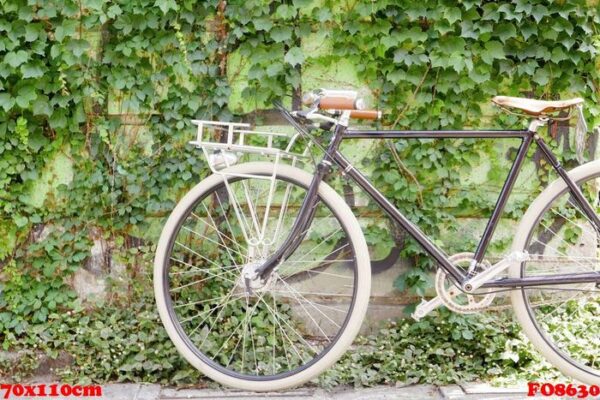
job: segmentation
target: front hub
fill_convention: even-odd
[[[242,272],[238,284],[244,289],[247,294],[251,294],[254,292],[263,292],[267,290],[275,278],[275,271],[271,272],[265,279],[262,279],[257,271],[259,267],[263,265],[266,259],[261,259],[244,265],[242,268]]]

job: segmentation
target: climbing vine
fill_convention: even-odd
[[[559,2],[527,1],[474,2],[430,1],[409,2],[352,0],[235,1],[147,0],[116,1],[98,0],[58,1],[0,0],[0,278],[0,341],[5,349],[32,345],[26,332],[48,325],[61,314],[82,308],[71,286],[72,274],[88,262],[90,247],[99,240],[107,246],[109,255],[127,268],[127,294],[115,290],[103,306],[120,310],[133,300],[150,302],[148,272],[157,230],[182,194],[209,172],[198,153],[188,145],[190,118],[263,120],[273,99],[296,105],[302,89],[305,70],[352,65],[375,105],[387,113],[383,125],[394,128],[441,129],[488,126],[517,127],[521,120],[513,116],[495,115],[483,105],[496,93],[547,98],[575,95],[586,97],[588,122],[595,123],[598,116],[598,68],[596,59],[600,18],[596,2],[569,0]],[[494,203],[487,190],[462,190],[462,177],[488,157],[493,160],[485,181],[496,188],[504,177],[497,171],[513,153],[488,141],[420,141],[382,143],[363,161],[375,183],[415,222],[436,238],[456,226],[457,217],[481,210],[488,212]],[[370,243],[402,242],[401,255],[417,265],[397,279],[396,287],[424,293],[431,264],[420,248],[397,232],[372,226],[366,233]],[[554,143],[567,165],[576,165],[573,147],[562,133]],[[243,80],[242,108],[230,106],[234,80]],[[542,164],[535,170],[541,185],[550,179]],[[518,203],[507,211],[518,218],[526,205]],[[144,373],[142,363],[128,377]],[[136,344],[158,339],[138,336]],[[57,335],[75,334],[66,328]],[[97,379],[114,377],[97,373]],[[159,370],[153,363],[148,371]]]

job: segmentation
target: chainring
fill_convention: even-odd
[[[446,272],[440,268],[437,272],[435,282],[435,286],[438,296],[446,307],[452,311],[465,314],[475,313],[483,310],[489,306],[495,297],[495,293],[489,293],[491,289],[481,290],[476,294],[466,294],[456,286],[453,280],[449,278]],[[456,267],[467,270],[474,256],[474,253],[465,252],[454,255],[448,258]],[[485,260],[481,263],[484,268],[488,268],[492,265]]]

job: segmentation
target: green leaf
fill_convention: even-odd
[[[490,74],[485,65],[481,65],[479,68],[473,69],[473,70],[469,75],[470,78],[477,84],[481,84],[485,82],[488,82],[490,78]]]
[[[299,65],[302,64],[305,58],[304,53],[303,53],[301,48],[299,47],[293,47],[285,54],[284,61],[285,61],[293,66]]]
[[[544,68],[538,68],[532,78],[533,81],[543,86],[547,84],[549,81],[550,77],[550,73]]]
[[[53,113],[49,120],[49,123],[52,128],[55,129],[65,128],[67,125],[67,119],[64,110],[60,109],[56,109]]]
[[[461,24],[461,37],[465,38],[476,39],[478,38],[479,34],[475,31],[474,26],[472,21],[462,21]]]
[[[275,13],[275,15],[283,19],[289,19],[293,18],[296,14],[296,9],[291,5],[281,4],[277,9]]]
[[[383,45],[386,50],[393,47],[398,45],[398,41],[396,37],[392,34],[390,35],[384,36],[384,37],[380,39],[380,43]]]
[[[15,52],[11,52],[7,53],[4,57],[4,61],[9,65],[14,68],[18,67],[29,59],[29,55],[26,51],[22,50],[19,50]]]
[[[36,99],[37,95],[34,86],[29,85],[25,85],[19,89],[17,94],[16,101],[17,105],[22,108],[27,108],[32,101]]]
[[[481,58],[484,62],[491,65],[493,61],[497,59],[505,59],[505,52],[502,43],[493,40],[485,43],[485,49],[481,53]]]
[[[284,68],[281,62],[273,62],[268,66],[266,70],[267,76],[272,77],[276,76],[283,72]]]
[[[282,42],[290,40],[292,36],[292,28],[288,26],[277,26],[270,31],[270,35],[272,39],[276,42]]]
[[[557,63],[561,61],[569,59],[569,56],[563,51],[562,47],[555,47],[552,52],[552,54],[551,58],[553,62]]]
[[[464,39],[460,37],[446,37],[441,39],[439,44],[439,48],[444,52],[449,54],[454,53],[462,53],[464,50],[466,44]]]
[[[569,37],[565,37],[561,39],[559,39],[559,43],[563,45],[563,46],[566,50],[570,50],[575,43],[575,41],[573,38]]]
[[[75,57],[81,57],[86,51],[90,46],[90,45],[86,40],[80,39],[77,39],[73,40],[68,43],[68,47],[72,52]]]
[[[297,8],[307,7],[311,5],[312,2],[313,4],[313,0],[293,0],[293,5]]]
[[[97,11],[101,11],[105,2],[105,0],[84,0],[83,2],[83,6],[87,9],[91,9]]]
[[[50,107],[49,100],[46,96],[41,95],[37,97],[33,103],[32,108],[34,115],[40,115],[51,116],[52,112],[52,108]]]
[[[443,14],[445,18],[450,24],[454,24],[457,21],[461,20],[461,10],[457,7],[449,7],[444,10]]]
[[[532,23],[526,23],[520,26],[521,35],[522,34],[524,39],[527,40],[538,32],[537,25],[536,25]]]
[[[551,59],[551,53],[548,49],[548,48],[540,46],[537,46],[535,50],[535,56],[538,58],[540,58],[547,61]]]
[[[29,63],[22,65],[20,69],[23,76],[23,78],[35,78],[43,76],[45,70],[41,67],[41,63]]]
[[[271,19],[266,17],[262,18],[257,18],[252,21],[254,25],[254,27],[258,30],[268,31],[273,27],[273,23]]]
[[[119,15],[121,15],[123,12],[119,5],[115,4],[112,4],[107,10],[107,16],[112,19]]]
[[[62,24],[56,27],[54,34],[55,39],[59,42],[63,42],[64,38],[74,36],[76,32],[77,26],[77,21],[73,20],[64,20]]]
[[[569,37],[573,35],[574,31],[574,28],[572,24],[566,19],[556,19],[554,23],[552,25],[552,29],[560,33],[564,33],[569,36]]]
[[[507,20],[514,20],[521,21],[522,17],[523,16],[519,13],[515,13],[515,11],[512,4],[503,4],[498,8],[498,12],[504,14],[504,19]]]
[[[396,69],[387,74],[387,78],[391,83],[396,84],[397,84],[402,81],[406,78],[406,73],[404,70],[400,69]]]
[[[496,3],[486,3],[482,8],[483,14],[482,19],[485,20],[492,20],[496,22],[498,22],[499,18],[500,18],[500,14],[498,11],[498,4]]]
[[[466,68],[467,70],[471,70],[473,66],[471,61],[470,58],[467,58],[459,54],[453,53],[449,58],[449,64],[456,72],[460,72]]]
[[[413,28],[396,33],[397,37],[398,43],[402,43],[406,42],[416,44],[423,42],[428,39],[428,34],[421,29],[417,27],[413,27]]]
[[[163,14],[168,14],[166,13],[170,10],[178,11],[178,6],[175,0],[156,0],[154,4],[154,5],[159,7]]]
[[[18,215],[14,215],[12,219],[17,227],[21,228],[27,225],[28,221],[29,222],[27,217],[26,216]]]
[[[513,38],[517,36],[517,32],[515,26],[511,23],[501,23],[503,24],[498,24],[494,30],[494,35],[498,37],[503,43],[508,39]]]
[[[525,62],[522,62],[517,65],[517,69],[519,73],[524,75],[531,76],[534,74],[539,65],[537,61],[535,59],[531,59]]]
[[[546,6],[540,4],[536,4],[533,8],[531,13],[538,24],[548,13],[548,10]]]
[[[328,21],[332,19],[332,12],[328,8],[322,7],[324,8],[318,8],[316,16],[317,20],[317,21],[322,22]]]
[[[546,29],[541,32],[542,39],[543,38],[553,42],[557,40],[558,36],[558,32],[554,30],[550,29]]]
[[[25,41],[28,42],[32,42],[36,40],[40,35],[43,31],[42,25],[38,23],[34,24],[27,24],[25,28]]]
[[[10,109],[14,106],[15,102],[15,99],[11,97],[12,96],[8,93],[0,93],[0,105],[4,110],[6,112],[10,111]]]
[[[528,0],[517,0],[515,10],[515,12],[520,13],[524,13],[522,14],[528,15],[531,13],[532,9],[532,5],[530,1]]]
[[[394,54],[393,61],[396,63],[401,64],[401,63],[405,64],[407,59],[409,55],[408,51],[402,48],[400,48],[396,50],[395,49]]]

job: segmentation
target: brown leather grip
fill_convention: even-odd
[[[349,97],[335,96],[331,96],[327,97],[322,97],[319,102],[319,108],[323,109],[344,110],[356,110],[355,101],[356,100]]]
[[[350,112],[350,117],[355,119],[376,120],[380,118],[381,116],[381,112],[376,110],[354,110]]]

